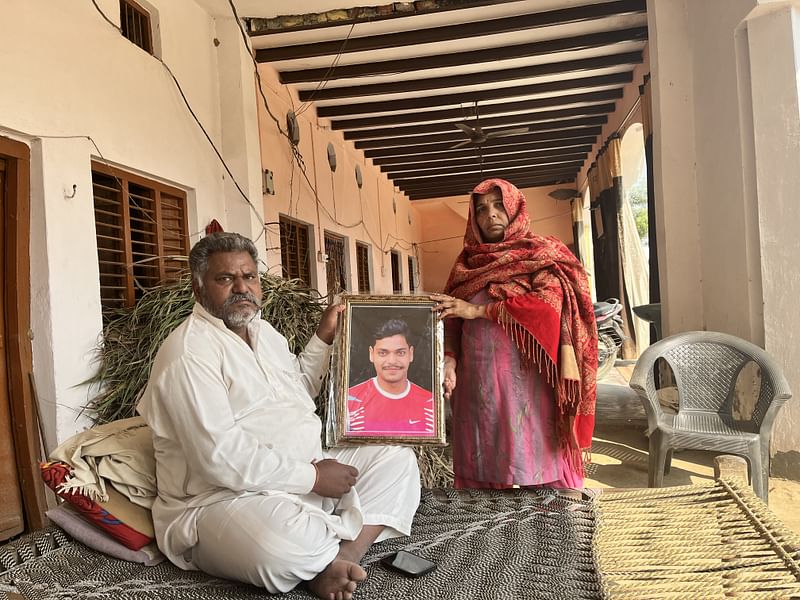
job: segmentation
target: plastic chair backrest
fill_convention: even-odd
[[[655,404],[655,382],[653,370],[662,357],[673,371],[679,395],[679,412],[715,412],[732,420],[737,379],[743,368],[752,361],[759,369],[760,390],[750,419],[741,422],[751,422],[759,429],[776,395],[776,387],[788,398],[791,394],[785,380],[777,366],[764,350],[745,340],[724,334],[699,331],[678,334],[657,342],[640,357],[647,364],[648,370],[644,384],[651,404]],[[660,407],[653,406],[657,414],[661,413]],[[636,372],[633,379],[638,379]]]

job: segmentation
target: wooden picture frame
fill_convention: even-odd
[[[426,296],[343,295],[341,299],[346,308],[341,315],[332,370],[332,391],[328,413],[328,440],[331,445],[380,444],[413,445],[445,445],[444,401],[442,387],[443,355],[443,326],[432,309],[434,302]]]

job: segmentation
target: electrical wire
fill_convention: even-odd
[[[360,205],[361,218],[356,223],[345,223],[338,220],[321,200],[316,185],[310,180],[304,158],[298,146],[293,143],[288,133],[280,127],[280,123],[271,110],[263,90],[263,86],[254,52],[240,18],[232,0],[228,0],[233,14],[239,27],[243,42],[252,60],[260,94],[266,111],[277,125],[279,132],[286,138],[289,143],[293,161],[297,166],[303,178],[312,192],[318,210],[322,211],[331,222],[345,229],[352,229],[363,226],[363,230],[372,243],[384,254],[392,248],[387,248],[380,241],[375,239],[364,219],[363,205]],[[339,52],[340,56],[354,28],[352,26]],[[292,195],[293,171],[290,183],[290,216],[291,214],[291,199]],[[329,71],[334,67],[337,61],[334,62]]]
[[[95,140],[89,135],[84,134],[66,135],[50,135],[33,133],[4,127],[3,129],[10,132],[33,139],[85,139],[90,141],[96,152],[100,162],[114,170],[119,168],[110,161],[106,159]],[[149,215],[146,209],[138,204],[134,199],[137,195],[129,193],[128,196],[129,202],[142,213],[141,217],[160,227],[160,225],[156,220]],[[172,230],[171,233],[182,238],[190,239],[194,237],[202,234],[204,230],[185,234],[179,231]],[[119,187],[116,191],[121,193],[125,187],[124,183],[115,173],[108,175],[113,178],[117,183]],[[72,191],[74,196],[75,190]]]
[[[259,220],[259,223],[263,223],[264,219],[257,207],[253,204],[239,183],[222,155],[192,107],[180,83],[172,70],[166,62],[159,57],[152,55],[163,66],[171,78],[179,93],[186,108],[201,131],[238,191]],[[90,0],[102,18],[118,31],[121,32],[121,28],[116,25],[97,4],[96,0]],[[265,233],[262,225],[262,233],[253,241],[257,241]]]
[[[298,116],[310,108],[313,102],[314,97],[320,90],[324,89],[330,81],[329,77],[338,65],[342,57],[347,44],[355,27],[355,23],[353,23],[350,28],[347,35],[328,69],[317,85],[317,86],[312,92],[308,100],[301,104],[296,113]]]
[[[289,134],[281,125],[280,121],[272,111],[263,89],[264,85],[253,50],[233,0],[227,0],[241,35],[242,41],[252,60],[258,89],[266,112],[275,124],[278,131],[289,143],[293,161],[290,183],[290,214],[292,206],[292,192],[295,164],[313,193],[317,208],[322,210],[328,219],[337,225],[346,229],[362,227],[364,232],[374,245],[384,254],[395,248],[410,250],[414,249],[414,242],[387,234],[385,242],[375,239],[365,221],[363,205],[360,201],[361,218],[353,223],[344,223],[338,220],[320,199],[316,185],[310,180],[304,158],[297,145],[293,143]],[[262,224],[262,231],[254,241],[258,241],[262,235],[268,236],[269,231],[261,213],[249,198],[236,178],[216,145],[192,107],[178,79],[167,63],[158,57],[154,56],[166,70],[177,89],[185,106],[211,147],[239,193]],[[330,80],[328,76],[336,67],[341,59],[344,50],[353,32],[355,23],[350,29],[331,65],[314,92],[324,88]],[[122,31],[105,13],[94,0],[90,1],[104,20],[118,31]],[[299,108],[295,115],[302,114],[311,106],[313,100],[313,96]],[[389,241],[393,238],[396,242],[389,247]],[[94,140],[87,136],[93,144],[97,150]],[[277,248],[271,246],[272,251]]]

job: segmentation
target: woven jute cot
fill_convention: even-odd
[[[457,491],[447,488],[424,491],[411,536],[374,545],[363,561],[370,577],[357,590],[356,599],[602,599],[744,598],[749,599],[800,598],[800,538],[788,530],[743,482],[724,479],[705,485],[604,493],[592,496],[551,491]],[[22,537],[0,548],[0,590],[10,598],[41,599],[241,599],[272,598],[263,590],[179,569],[167,563],[152,567],[120,561],[90,550],[53,527]],[[438,563],[437,571],[419,578],[407,578],[383,569],[379,559],[400,549],[410,550]],[[302,587],[282,597],[288,600],[312,597]]]

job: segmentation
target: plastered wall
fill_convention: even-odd
[[[89,422],[82,410],[90,398],[83,384],[94,372],[93,356],[102,326],[91,183],[91,160],[100,160],[187,190],[191,244],[213,217],[226,228],[251,234],[260,227],[183,100],[165,66],[121,36],[89,2],[65,3],[32,0],[3,3],[0,21],[0,70],[4,78],[0,100],[0,134],[31,146],[31,305],[34,372],[46,436],[51,446],[85,427]],[[228,166],[245,194],[260,201],[257,128],[251,63],[233,19],[213,18],[195,3],[152,0],[147,4],[157,11],[159,53],[179,81],[195,115],[221,153],[228,156]],[[119,22],[119,3],[114,0],[98,0],[98,6],[112,22]]]
[[[331,130],[329,120],[317,118],[314,108],[303,105],[292,91],[279,83],[276,71],[269,65],[260,65],[260,73],[269,113],[260,97],[258,103],[262,160],[262,168],[271,172],[275,193],[263,196],[263,211],[266,224],[267,265],[272,272],[281,273],[281,263],[278,221],[282,214],[310,226],[312,231],[311,268],[314,286],[324,294],[327,290],[325,263],[319,257],[325,231],[345,237],[348,291],[357,293],[356,241],[369,245],[372,291],[376,294],[392,294],[390,251],[400,253],[402,289],[407,294],[410,290],[408,276],[408,258],[413,257],[423,274],[426,268],[416,244],[420,239],[421,224],[415,219],[409,200],[393,186],[386,176],[349,143],[344,142],[342,133]],[[286,114],[291,110],[296,113],[301,137],[297,146],[299,160],[294,158],[291,145],[281,130],[286,131]],[[337,168],[332,172],[328,158],[329,143],[335,151]],[[355,175],[356,166],[360,167],[363,184],[359,187]]]

